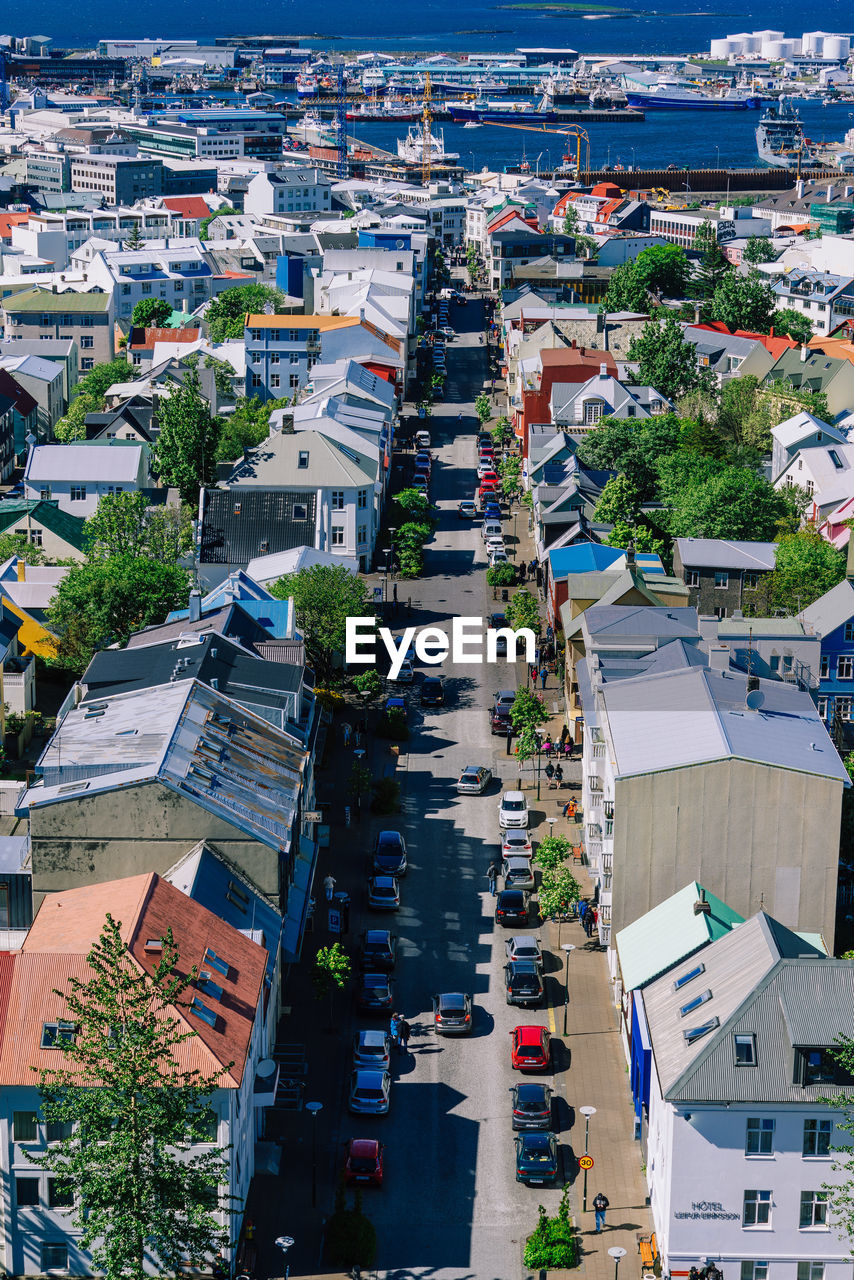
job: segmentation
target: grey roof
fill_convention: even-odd
[[[820,432],[830,440],[845,444],[848,438],[844,432],[804,410],[771,428],[771,436],[785,449],[797,443],[815,432]]]
[[[290,489],[366,485],[377,478],[378,464],[369,455],[359,453],[316,431],[307,430],[295,434],[277,433],[249,451],[248,457],[236,465],[228,481],[230,487],[256,486],[269,489],[283,487]],[[298,457],[303,453],[308,455],[308,466],[298,468]]]
[[[594,637],[615,636],[637,638],[641,637],[694,638],[698,637],[697,610],[689,607],[673,608],[650,606],[612,606],[599,603],[588,608],[583,615],[584,630]]]
[[[197,634],[207,632],[223,635],[241,644],[247,649],[251,649],[270,640],[270,633],[237,603],[232,603],[205,615],[195,623],[185,619],[151,626],[134,633],[129,639],[126,648],[131,649],[147,647],[171,640],[176,640],[183,635]]]
[[[25,480],[33,484],[45,481],[91,482],[101,480],[113,480],[131,484],[137,480],[141,467],[145,468],[148,446],[139,442],[114,440],[108,444],[80,442],[72,444],[54,444],[37,446],[31,450],[25,473]]]
[[[716,760],[738,759],[833,779],[850,786],[848,774],[809,695],[781,682],[760,680],[761,706],[754,710],[746,708],[747,677],[744,673],[696,668],[650,675],[606,685],[602,691],[613,741],[617,776],[625,777],[660,772]]]
[[[854,617],[854,584],[846,578],[801,612],[798,616],[808,629],[821,637],[825,637]]]
[[[689,644],[682,638],[663,645],[641,656],[609,657],[597,652],[591,660],[602,675],[604,682],[619,679],[630,679],[642,674],[647,675],[709,665],[707,657],[697,644]]]
[[[777,545],[773,542],[730,541],[721,539],[689,538],[677,538],[676,542],[683,565],[692,568],[741,569],[751,571],[774,571]]]

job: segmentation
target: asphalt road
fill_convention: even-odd
[[[382,825],[399,825],[407,840],[410,870],[402,882],[402,906],[398,916],[375,921],[394,928],[400,939],[394,1002],[413,1026],[409,1055],[396,1059],[390,1114],[377,1120],[348,1118],[348,1133],[379,1137],[386,1143],[386,1184],[381,1191],[365,1192],[365,1206],[380,1238],[377,1273],[388,1280],[429,1276],[433,1280],[515,1280],[528,1274],[520,1262],[524,1240],[536,1224],[538,1203],[554,1209],[560,1193],[516,1183],[508,1089],[520,1076],[510,1068],[510,1030],[518,1023],[550,1024],[549,1010],[519,1010],[505,1004],[503,983],[504,941],[512,933],[494,925],[485,870],[497,853],[499,782],[481,797],[458,797],[452,786],[467,763],[486,763],[505,785],[517,785],[503,737],[491,737],[486,715],[494,689],[516,685],[515,670],[502,666],[445,666],[446,706],[420,710],[416,686],[426,668],[419,667],[410,700],[412,733],[401,769],[404,779],[404,809],[397,822],[371,820],[370,835]],[[482,616],[493,608],[479,528],[458,521],[455,503],[473,493],[476,421],[472,403],[486,374],[485,350],[479,343],[480,303],[453,311],[452,323],[470,327],[448,349],[448,401],[436,406],[432,423],[434,462],[432,494],[441,522],[426,555],[426,577],[412,585],[413,612],[407,623],[449,625],[454,615]],[[475,1005],[472,1036],[459,1039],[435,1037],[432,1028],[431,996],[435,991],[471,991]],[[562,1005],[562,975],[555,959],[547,967],[547,1000]],[[557,1086],[564,1074],[563,1046],[553,1041],[556,1073],[545,1078]],[[565,1156],[568,1152],[566,1105],[558,1102]],[[409,584],[401,584],[401,601],[410,593]]]

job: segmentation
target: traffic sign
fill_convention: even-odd
[[[594,1165],[594,1161],[592,1157],[588,1155],[585,1155],[579,1158],[579,1167],[584,1170],[592,1169]]]
[[[341,910],[334,908],[329,908],[328,913],[328,928],[331,933],[340,934],[342,923]]]

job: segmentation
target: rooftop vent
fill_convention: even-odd
[[[694,904],[693,910],[695,915],[705,914],[710,916],[711,912],[711,905],[707,900],[705,891],[701,886],[698,899]]]

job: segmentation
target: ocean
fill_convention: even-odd
[[[844,0],[818,0],[809,13],[766,0],[754,0],[747,11],[737,3],[710,4],[707,0],[609,0],[604,4],[631,10],[631,16],[589,19],[577,13],[504,7],[513,0],[474,0],[463,8],[452,0],[429,0],[391,5],[385,0],[329,0],[320,8],[293,0],[257,0],[238,16],[232,0],[208,0],[200,5],[163,0],[116,0],[108,5],[104,0],[41,0],[34,11],[30,0],[4,0],[1,30],[6,32],[50,35],[57,46],[91,47],[101,38],[155,37],[212,39],[225,34],[319,35],[316,45],[385,49],[400,51],[509,51],[518,46],[570,47],[582,52],[621,53],[680,53],[707,50],[711,38],[749,29],[778,29],[797,36],[805,29],[847,33],[852,29],[851,5]]]

